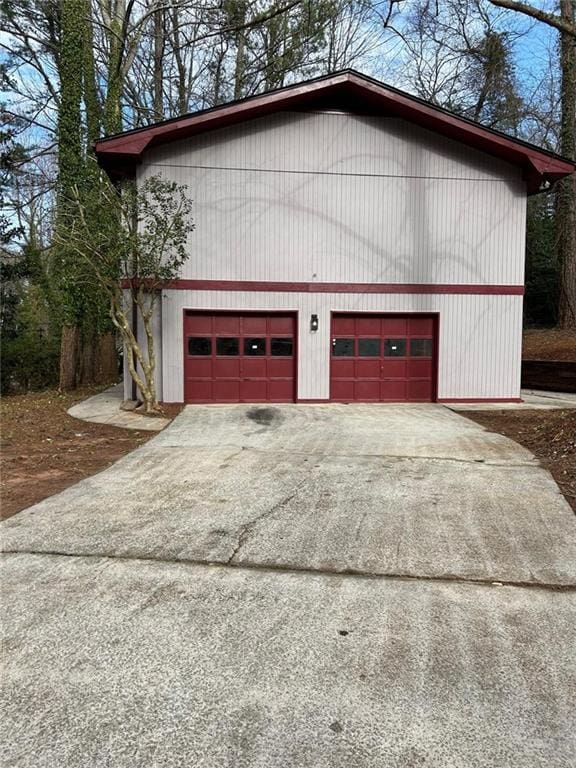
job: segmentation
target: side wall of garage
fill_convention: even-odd
[[[469,295],[318,293],[243,291],[211,291],[168,290],[164,292],[162,306],[162,398],[167,402],[182,402],[184,377],[183,344],[183,310],[276,311],[296,311],[298,319],[297,400],[329,400],[330,394],[331,314],[337,312],[372,313],[439,313],[438,362],[438,399],[514,399],[520,396],[520,371],[522,315],[522,295]],[[318,315],[318,331],[310,331],[310,320],[313,314]]]

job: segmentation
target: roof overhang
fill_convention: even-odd
[[[152,147],[232,125],[279,111],[323,109],[338,109],[355,113],[401,118],[522,168],[529,195],[540,191],[576,170],[575,162],[469,120],[358,73],[348,70],[238,101],[101,139],[95,143],[95,152],[99,163],[112,178],[132,177],[145,152]]]

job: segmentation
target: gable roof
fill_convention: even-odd
[[[533,194],[541,190],[544,183],[552,184],[576,170],[575,162],[460,116],[352,70],[347,70],[321,77],[212,108],[100,139],[94,145],[98,162],[111,177],[131,177],[144,152],[151,147],[232,125],[283,110],[338,109],[357,113],[401,118],[522,168],[527,184],[528,193]]]

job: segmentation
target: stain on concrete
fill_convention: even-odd
[[[279,409],[270,407],[257,407],[249,409],[246,413],[246,417],[260,425],[273,428],[279,426],[282,422],[285,419]]]

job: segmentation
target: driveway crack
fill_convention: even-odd
[[[306,477],[292,489],[289,494],[283,498],[269,509],[266,510],[251,520],[242,525],[239,529],[237,541],[230,556],[226,562],[227,565],[233,564],[237,556],[244,545],[247,539],[250,535],[254,527],[262,521],[270,517],[276,512],[281,509],[293,499],[304,485],[308,482],[309,478]]]
[[[364,571],[356,569],[322,569],[269,563],[264,565],[249,562],[237,563],[215,560],[171,558],[149,555],[134,555],[107,553],[78,553],[60,550],[18,550],[6,549],[0,551],[0,559],[4,556],[21,556],[64,558],[100,562],[146,563],[152,565],[222,568],[232,567],[249,572],[258,572],[270,574],[303,575],[330,578],[352,578],[356,579],[386,581],[425,582],[430,583],[472,585],[496,589],[504,587],[524,588],[534,590],[541,589],[561,593],[576,593],[576,582],[572,581],[549,582],[545,581],[529,581],[525,579],[512,579],[496,575],[490,577],[468,576],[454,573],[422,574],[394,571]],[[271,510],[258,517],[268,516]],[[255,523],[257,519],[246,525]]]

